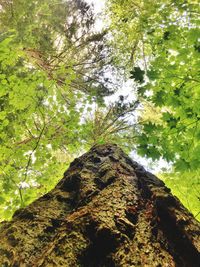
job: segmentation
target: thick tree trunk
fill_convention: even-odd
[[[84,267],[143,266],[152,267],[156,266],[165,267],[178,266],[200,267],[199,255],[200,245],[200,225],[193,217],[170,192],[161,181],[127,156],[115,145],[102,145],[94,147],[87,153],[74,161],[64,175],[64,177],[52,191],[37,200],[27,207],[16,212],[12,221],[2,223],[0,237],[0,266],[60,266],[73,267],[80,266]]]

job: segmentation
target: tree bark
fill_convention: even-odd
[[[43,196],[24,209],[18,210],[14,215],[12,221],[1,223],[0,244],[0,266],[32,266],[61,266],[74,267],[78,266],[85,267],[112,267],[116,266],[169,267],[173,266],[188,267],[200,267],[199,253],[200,247],[200,225],[188,211],[160,180],[137,163],[133,161],[119,148],[115,145],[102,145],[94,147],[87,153],[73,161],[63,178],[52,191]]]

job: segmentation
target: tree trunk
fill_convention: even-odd
[[[177,266],[200,267],[199,251],[200,247],[200,225],[194,218],[170,192],[161,181],[127,156],[115,145],[102,145],[94,147],[87,153],[72,162],[69,169],[65,173],[63,178],[52,191],[35,201],[27,207],[16,212],[11,222],[5,222],[1,223],[0,244],[0,266],[28,266],[32,267],[37,266],[96,267],[133,266],[152,267],[156,266],[165,267]]]

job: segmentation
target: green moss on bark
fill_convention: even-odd
[[[11,222],[5,222],[1,224],[0,243],[0,262],[2,266],[67,266],[72,267],[76,266],[85,267],[140,266],[157,267],[162,266],[199,267],[199,259],[200,241],[199,237],[200,229],[199,223],[193,217],[170,192],[158,178],[144,170],[144,168],[125,155],[122,150],[115,145],[94,146],[90,151],[74,161],[65,173],[63,178],[53,190],[27,207],[16,212]]]

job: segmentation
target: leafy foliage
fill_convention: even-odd
[[[197,7],[199,7],[198,2],[192,1],[187,3],[179,1],[156,1],[156,3],[149,1],[130,1],[126,2],[122,1],[110,1],[113,14],[112,19],[112,23],[115,47],[117,48],[123,61],[128,59],[127,63],[130,67],[134,64],[131,77],[141,84],[138,89],[138,94],[149,102],[160,108],[161,119],[159,123],[153,121],[142,123],[143,127],[143,131],[142,135],[139,139],[139,151],[143,154],[152,155],[155,159],[155,152],[157,157],[162,156],[170,161],[175,159],[177,171],[183,168],[197,168],[200,164],[198,151],[199,143],[199,124],[200,116],[199,103],[200,93],[199,89],[200,79],[199,67],[200,59],[198,50],[200,33]],[[141,139],[146,135],[146,146],[140,145]],[[147,76],[144,84],[144,75],[145,71]],[[126,34],[127,38],[122,39]],[[138,65],[142,65],[144,70]],[[130,48],[133,47],[134,51]]]
[[[0,35],[0,189],[2,193],[0,199],[0,215],[5,219],[9,219],[13,212],[49,190],[56,184],[69,163],[73,158],[97,143],[116,142],[128,152],[136,148],[140,155],[156,160],[163,158],[172,164],[174,173],[161,175],[166,182],[193,213],[198,214],[199,198],[198,194],[200,161],[199,155],[200,151],[200,109],[199,105],[200,93],[199,54],[200,50],[199,35],[199,6],[196,0],[186,1],[162,0],[156,1],[108,0],[110,28],[97,33],[94,29],[95,19],[91,8],[83,0],[52,1],[54,0],[30,1],[2,1],[0,8],[0,24],[2,31]],[[113,77],[115,73],[117,86],[122,72],[125,78],[133,79],[137,89],[138,100],[128,103],[123,96],[110,105],[105,105],[103,98],[116,90]],[[187,194],[186,201],[181,195]]]
[[[95,112],[86,117],[86,123],[83,125],[82,130],[83,132],[81,138],[86,141],[88,145],[88,150],[92,146],[96,144],[103,144],[111,142],[119,144],[125,151],[130,152],[135,145],[134,141],[137,135],[138,135],[138,131],[136,125],[130,121],[132,117],[139,104],[138,100],[132,103],[126,103],[124,97],[120,96],[118,101],[105,107],[96,106]]]
[[[94,20],[92,12],[87,4],[81,1],[45,1],[23,1],[3,2],[0,14],[0,23],[5,32],[0,34],[0,151],[0,191],[2,192],[0,200],[0,214],[2,219],[9,219],[15,210],[28,204],[54,187],[73,158],[87,149],[95,143],[108,141],[112,134],[115,136],[114,141],[124,143],[119,132],[125,131],[122,127],[124,122],[116,122],[120,118],[128,112],[124,104],[118,104],[104,122],[110,125],[106,132],[106,138],[96,129],[96,125],[93,120],[86,119],[88,113],[93,111],[93,104],[103,106],[102,96],[110,94],[110,83],[109,78],[104,78],[104,74],[108,65],[108,53],[104,41],[105,32],[96,33],[93,29]],[[113,119],[117,119],[114,126],[111,124]],[[114,133],[108,132],[114,128]],[[126,129],[126,134],[131,132]]]
[[[55,79],[59,85],[64,85],[68,83],[73,73],[76,73],[70,86],[74,89],[83,91],[99,97],[109,94],[113,89],[108,81],[103,80],[103,75],[108,65],[108,50],[104,43],[106,31],[98,32],[94,32],[94,16],[89,5],[81,0],[73,0],[61,1],[45,0],[39,1],[31,0],[27,2],[23,1],[14,0],[10,2],[6,1],[2,3],[2,7],[3,11],[0,15],[0,23],[1,27],[4,31],[15,30],[15,42],[22,45],[23,49],[36,65],[45,70],[49,77]]]
[[[136,82],[143,83],[144,81],[144,77],[145,71],[141,70],[140,67],[134,67],[134,70],[132,71],[130,71],[131,76],[130,77],[130,78],[135,80]]]
[[[199,207],[200,201],[199,195],[200,189],[199,168],[198,170],[191,172],[186,171],[186,172],[179,173],[173,174],[175,173],[169,173],[161,174],[161,177],[168,187],[171,188],[173,194],[175,194],[181,201],[185,207],[187,207],[190,212],[194,214],[195,218],[199,219],[200,221],[200,211]]]
[[[182,174],[175,174],[175,179],[179,185],[187,184],[188,189],[193,183],[193,177],[189,172],[195,172],[199,173],[200,163],[199,151],[200,115],[199,103],[200,95],[200,76],[199,67],[200,63],[199,48],[199,38],[200,34],[199,25],[199,5],[198,1],[167,1],[163,0],[157,1],[127,1],[109,0],[110,8],[111,26],[113,37],[112,44],[115,51],[115,63],[120,67],[126,66],[125,71],[127,74],[131,71],[132,77],[138,84],[138,94],[140,99],[143,104],[143,110],[140,117],[141,133],[137,140],[138,146],[138,153],[143,156],[148,156],[155,160],[162,157],[173,164],[175,172],[178,172]],[[144,121],[146,113],[147,104],[153,108],[150,111],[153,115]],[[177,175],[183,175],[184,179],[178,179]],[[198,198],[195,198],[198,206]]]
[[[80,119],[80,114],[77,107],[79,95],[71,90],[69,85],[64,88],[59,88],[56,82],[48,79],[46,73],[40,70],[35,69],[32,65],[29,65],[23,52],[12,43],[13,36],[10,36],[1,41],[0,68],[0,74],[1,84],[0,93],[0,102],[1,106],[0,117],[1,123],[0,140],[1,144],[0,151],[0,163],[1,185],[3,194],[1,196],[1,203],[5,208],[5,216],[9,217],[13,209],[30,201],[37,196],[39,188],[40,194],[49,190],[55,183],[60,175],[59,171],[64,167],[64,162],[57,157],[57,152],[67,150],[72,156],[77,143],[79,142],[77,133],[78,129],[77,125]],[[31,195],[27,193],[27,188],[36,188]],[[68,98],[68,103],[63,96],[61,91],[65,89],[65,93]],[[73,139],[77,136],[76,140]]]

